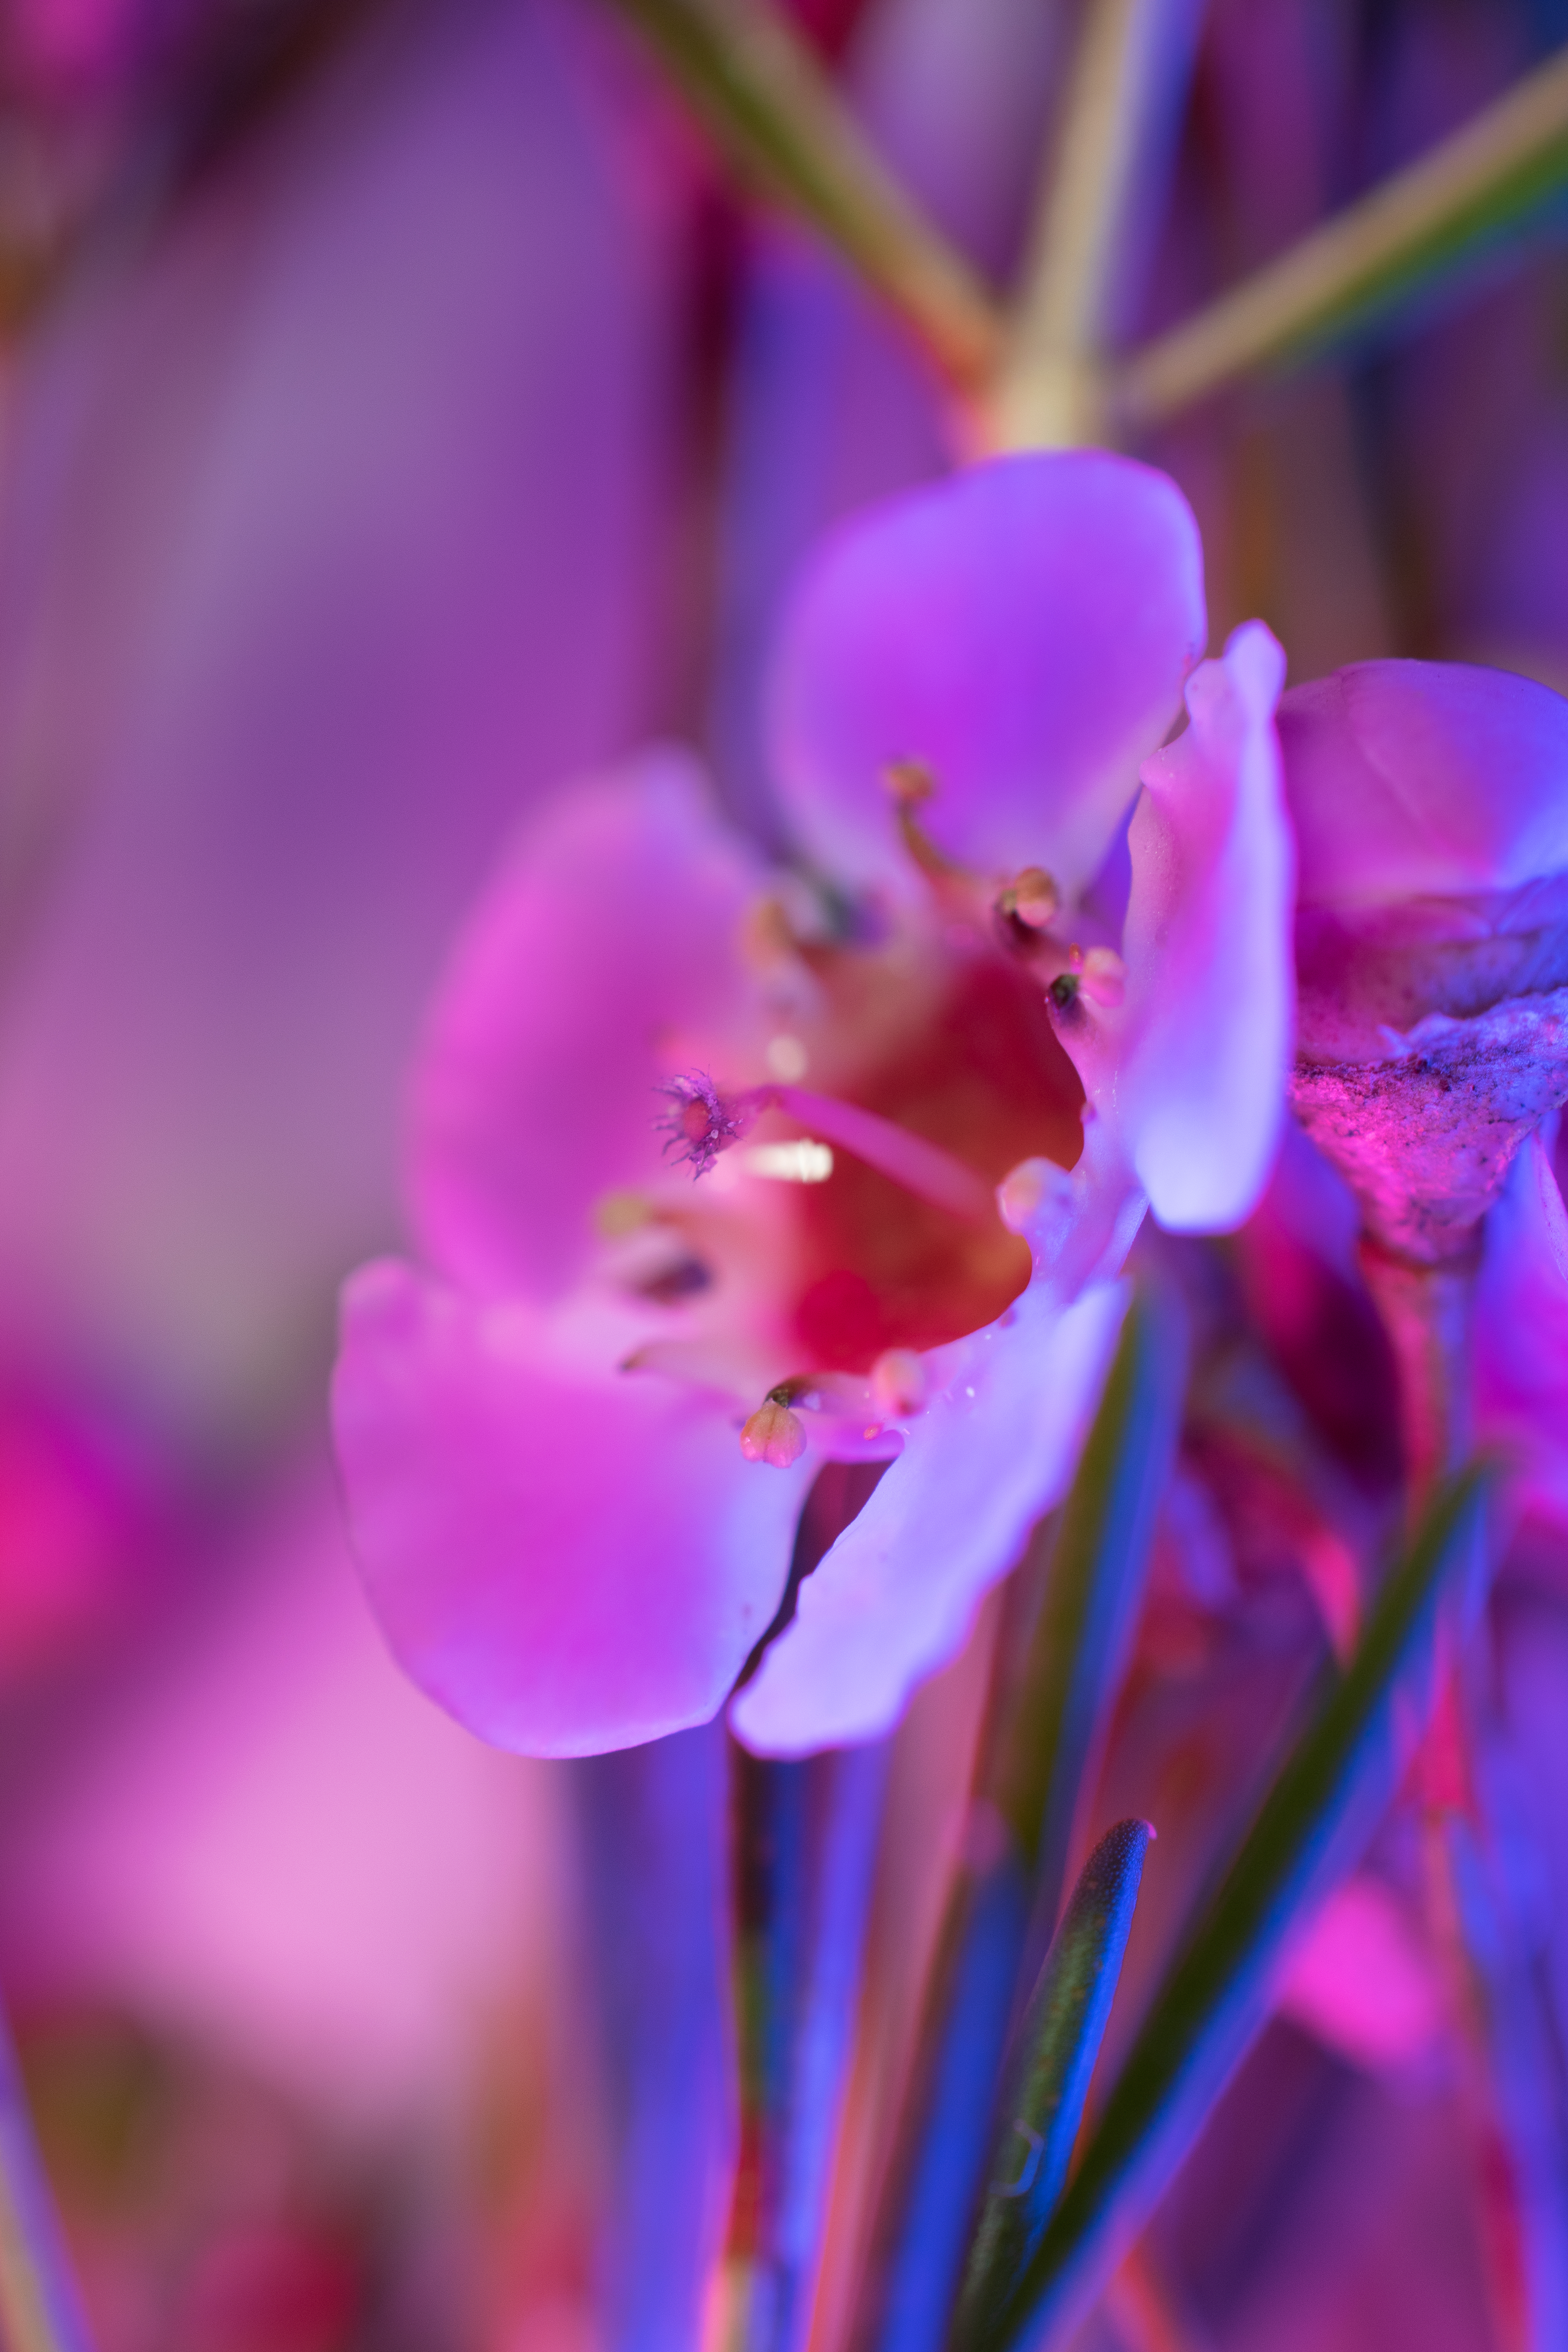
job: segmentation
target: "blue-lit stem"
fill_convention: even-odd
[[[0,2341],[8,2352],[91,2352],[90,2341],[68,2268],[50,2193],[40,2163],[14,2052],[4,2028],[0,2026]]]
[[[737,2352],[802,2352],[808,2333],[858,1993],[864,1933],[886,1779],[887,1746],[880,1743],[794,1761],[768,1761],[734,1751],[736,1966],[742,2095],[741,2167],[727,2273],[730,2301],[728,2343]]]
[[[850,2338],[858,2352],[933,2352],[942,2341],[972,2218],[1008,2032],[1053,1931],[1081,1798],[1101,1741],[1143,1585],[1157,1505],[1170,1468],[1185,1374],[1185,1336],[1169,1302],[1144,1296],[1131,1307],[1073,1486],[1060,1517],[1039,1530],[1014,1580],[976,1769],[966,1847],[949,1901]]]
[[[723,1731],[716,1725],[624,1752],[582,1760],[565,1768],[574,1802],[587,1932],[587,1972],[597,2012],[610,2141],[600,2287],[601,2324],[607,2352],[687,2352],[699,2339],[708,2279],[721,2242],[734,2142],[732,2069],[725,2028],[727,1761]]]

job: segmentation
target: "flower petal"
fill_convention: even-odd
[[[1241,1223],[1261,1194],[1279,1139],[1290,1055],[1293,991],[1290,942],[1292,855],[1272,717],[1284,671],[1284,655],[1260,622],[1236,631],[1221,660],[1203,664],[1186,690],[1191,726],[1176,742],[1144,764],[1144,792],[1129,830],[1133,877],[1124,941],[1129,974],[1127,1001],[1109,1025],[1121,1062],[1097,1073],[1097,1095],[1108,1097],[1132,1166],[1159,1222],[1175,1231],[1223,1231]]]
[[[759,1754],[791,1755],[879,1736],[895,1723],[912,1687],[961,1647],[980,1595],[1012,1566],[1030,1527],[1066,1486],[1125,1310],[1128,1290],[1121,1282],[1098,1284],[1064,1312],[1047,1284],[1033,1285],[1008,1316],[932,1358],[943,1387],[907,1429],[906,1449],[801,1590],[795,1621],[769,1649],[757,1675],[731,1704],[731,1723],[744,1743]]]
[[[861,884],[901,876],[882,772],[890,761],[917,760],[931,770],[939,793],[921,817],[942,850],[989,875],[1041,863],[1069,893],[1092,876],[1135,789],[1137,764],[1163,738],[1205,633],[1199,535],[1175,485],[1152,469],[1105,453],[1080,452],[999,459],[880,506],[839,531],[808,573],[787,617],[773,686],[771,730],[785,808],[805,848],[836,876]]]
[[[727,1412],[700,1391],[651,1376],[585,1373],[552,1356],[537,1324],[515,1309],[479,1306],[394,1262],[366,1267],[348,1286],[333,1402],[335,1433],[356,1544],[373,1603],[400,1664],[429,1695],[483,1738],[527,1755],[578,1755],[626,1747],[712,1717],[778,1604],[806,1476],[745,1464]]]
[[[1387,659],[1356,665],[1286,694],[1278,720],[1300,860],[1299,895],[1305,905],[1369,905],[1421,894],[1448,895],[1510,887],[1568,866],[1568,701],[1533,680],[1476,666]]]
[[[711,1054],[734,1034],[751,999],[739,946],[740,924],[760,880],[744,847],[714,815],[700,770],[681,753],[663,750],[563,798],[523,838],[467,926],[429,1024],[414,1088],[411,1187],[422,1243],[437,1268],[472,1291],[560,1297],[577,1280],[594,1242],[593,1207],[605,1192],[656,1179],[660,1171],[657,1086],[673,1045]]]

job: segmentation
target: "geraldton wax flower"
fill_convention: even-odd
[[[413,1086],[409,1190],[422,1264],[378,1263],[348,1286],[333,1412],[350,1510],[372,1601],[408,1672],[483,1737],[532,1753],[620,1747],[709,1718],[728,1700],[739,1736],[763,1753],[876,1736],[963,1639],[976,1602],[1063,1486],[1124,1305],[1119,1268],[1145,1208],[1181,1230],[1219,1230],[1245,1216],[1268,1174],[1289,1062],[1289,850],[1272,721],[1282,657],[1258,624],[1206,663],[1198,534],[1173,484],[1129,460],[1091,453],[1000,460],[865,514],[830,539],[801,583],[778,645],[769,715],[775,778],[795,856],[776,872],[722,819],[695,763],[667,750],[571,789],[524,835],[470,921],[434,1007]],[[777,1622],[806,1487],[826,1461],[883,1465],[876,1488]],[[1187,729],[1162,751],[1184,692]]]

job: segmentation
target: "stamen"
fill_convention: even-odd
[[[1061,908],[1060,894],[1053,877],[1039,866],[1024,868],[999,894],[998,908],[1003,916],[1010,915],[1030,930],[1047,930]]]
[[[1080,980],[1083,993],[1103,1007],[1110,1008],[1121,1004],[1125,994],[1126,967],[1121,958],[1111,949],[1098,946],[1090,948],[1083,957]]]
[[[882,781],[895,805],[896,821],[903,845],[917,867],[941,897],[951,898],[956,890],[962,913],[972,916],[975,880],[966,868],[942,852],[931,839],[914,812],[937,793],[937,782],[930,770],[918,761],[905,760],[889,762],[882,772]]]
[[[781,1468],[790,1467],[805,1451],[806,1441],[805,1427],[789,1404],[790,1389],[786,1386],[771,1391],[763,1404],[746,1421],[740,1433],[741,1449],[745,1459]]]

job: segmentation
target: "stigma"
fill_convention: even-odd
[[[691,1072],[668,1080],[658,1090],[668,1098],[669,1108],[656,1120],[656,1127],[665,1133],[664,1154],[691,1164],[695,1178],[709,1172],[723,1151],[741,1137],[749,1122],[740,1107],[721,1095],[711,1077],[701,1072]]]

